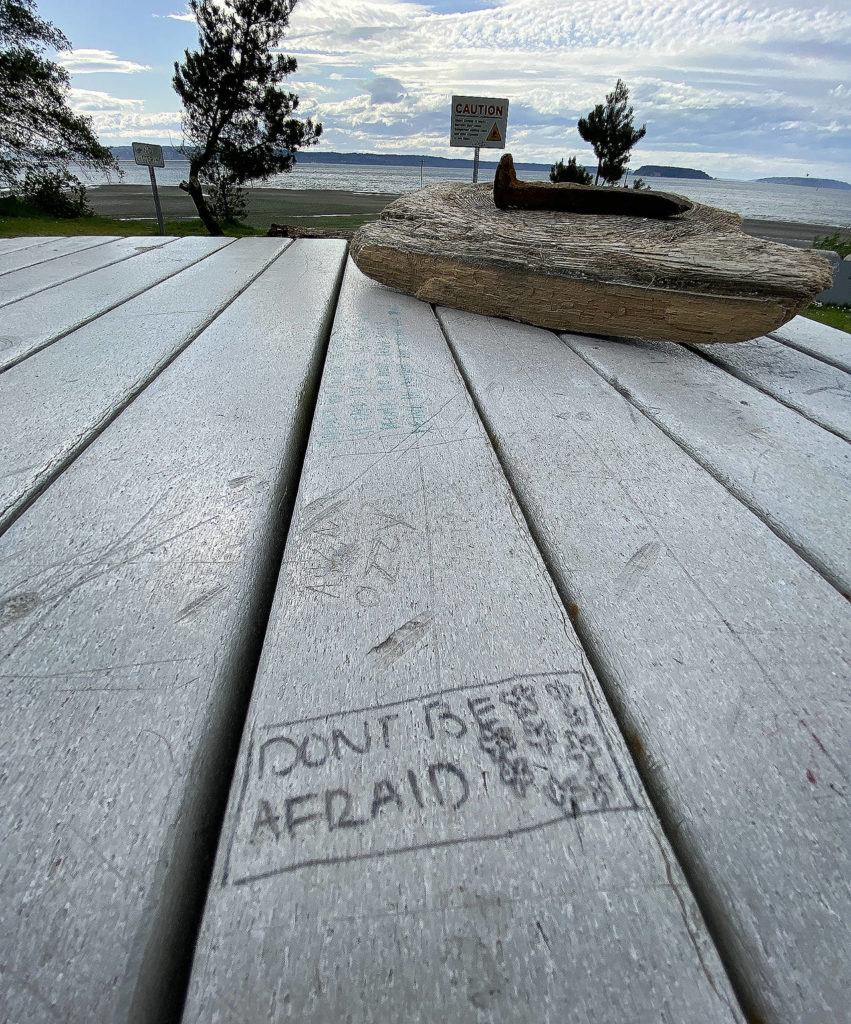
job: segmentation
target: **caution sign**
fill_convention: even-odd
[[[475,148],[505,148],[509,103],[508,99],[503,98],[452,96],[450,145],[454,147]]]

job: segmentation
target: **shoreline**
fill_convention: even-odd
[[[272,223],[286,224],[295,219],[302,227],[305,220],[314,221],[317,228],[323,228],[323,222],[338,217],[354,217],[373,218],[389,203],[397,198],[397,194],[313,189],[300,190],[260,187],[249,189],[249,213],[245,221],[252,227],[268,229]],[[88,191],[89,200],[97,215],[123,219],[155,219],[151,190],[148,184],[113,184],[91,187]],[[743,218],[743,228],[746,234],[797,247],[811,247],[813,238],[832,234],[841,229],[836,226],[767,219]],[[177,186],[165,185],[158,188],[165,220],[193,219],[197,216],[191,198]]]

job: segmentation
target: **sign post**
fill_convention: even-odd
[[[457,147],[474,148],[473,182],[478,182],[479,155],[481,148],[505,148],[509,103],[508,99],[480,97],[452,96],[451,111],[450,146]]]
[[[132,148],[136,165],[148,166],[157,217],[159,235],[164,235],[164,224],[154,170],[155,167],[164,168],[164,160],[162,147],[158,145],[132,142]]]

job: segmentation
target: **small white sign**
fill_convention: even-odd
[[[454,147],[475,148],[505,148],[509,103],[508,99],[481,97],[452,96],[450,145]]]
[[[132,147],[136,165],[165,168],[162,146],[157,145],[133,142]]]

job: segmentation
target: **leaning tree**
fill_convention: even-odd
[[[60,30],[37,15],[35,0],[0,0],[0,186],[18,194],[26,181],[30,191],[53,187],[58,194],[60,186],[74,186],[82,193],[82,185],[68,170],[69,163],[96,170],[118,170],[118,165],[109,149],[99,144],[90,119],[73,112],[68,104],[69,74],[64,68],[44,56],[46,50],[69,51],[72,45]]]
[[[188,179],[179,186],[192,197],[200,218],[211,235],[223,233],[204,196],[203,184],[213,182],[217,188],[235,189],[252,180],[265,180],[274,174],[291,170],[298,149],[317,142],[323,126],[289,116],[298,108],[298,96],[281,90],[280,83],[298,68],[294,57],[272,52],[284,36],[295,0],[188,0],[198,25],[200,46],[196,52],[185,51],[184,63],[176,63],[173,85],[183,104],[184,153],[189,159]]]
[[[597,104],[587,117],[580,118],[577,127],[582,138],[591,144],[598,162],[595,184],[602,178],[605,183],[613,184],[623,176],[629,161],[631,148],[646,134],[646,124],[635,130],[633,122],[634,113],[632,105],[628,107],[629,90],[622,80],[618,78],[614,91],[606,95],[606,104]]]

